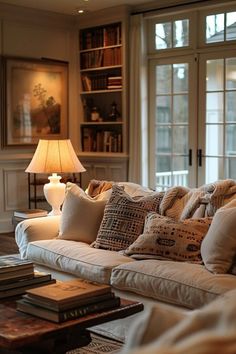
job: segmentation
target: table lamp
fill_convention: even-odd
[[[42,174],[53,173],[48,178],[50,182],[44,185],[44,194],[47,202],[51,205],[52,209],[48,215],[61,215],[61,206],[64,200],[65,196],[65,184],[60,182],[61,176],[57,175],[57,173],[80,173],[86,171],[80,162],[76,155],[70,140],[69,139],[61,140],[42,140],[40,139],[35,152],[32,159],[25,172],[32,173],[44,173]]]

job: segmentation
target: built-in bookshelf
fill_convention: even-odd
[[[127,168],[127,145],[126,140],[127,122],[126,95],[124,90],[125,84],[125,74],[124,35],[123,22],[115,22],[104,25],[80,29],[79,34],[79,43],[81,90],[81,106],[82,116],[80,120],[81,154],[82,161],[86,163],[86,169],[96,178],[95,170],[101,172],[103,178],[113,178],[114,174],[111,170],[117,174],[117,179],[125,180]],[[105,157],[109,157],[106,170],[104,161]],[[102,168],[95,167],[101,162]],[[114,167],[117,159],[117,169]],[[87,157],[89,157],[90,161],[89,166]],[[120,160],[123,156],[123,162]],[[120,177],[118,172],[120,169]]]
[[[83,109],[83,120],[81,123],[81,144],[82,152],[105,153],[121,153],[125,152],[124,145],[124,133],[126,117],[123,117],[122,97],[123,83],[122,38],[122,29],[121,22],[97,27],[82,29],[80,31],[80,64],[81,86],[82,88],[81,97]]]

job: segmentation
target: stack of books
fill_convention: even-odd
[[[51,274],[40,272],[34,271],[34,267],[32,262],[27,260],[23,260],[13,255],[9,255],[5,256],[0,256],[0,299],[7,298],[11,296],[19,295],[24,294],[26,290],[44,284],[50,284],[55,282],[55,280],[51,278]]]
[[[58,281],[55,284],[43,286],[33,289],[27,290],[25,295],[23,295],[21,299],[17,301],[17,310],[54,322],[58,323],[77,318],[90,314],[112,309],[120,306],[120,298],[114,295],[109,285],[103,285],[85,280],[81,279],[77,279],[64,282]]]
[[[110,89],[122,89],[122,77],[120,76],[109,76],[107,80],[108,85],[107,88]]]

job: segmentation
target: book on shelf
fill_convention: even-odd
[[[65,304],[74,300],[83,299],[89,297],[105,294],[111,292],[111,286],[107,285],[100,284],[93,282],[81,279],[72,280],[63,282],[62,281],[58,281],[54,284],[44,286],[33,289],[27,290],[26,293],[32,295],[36,297],[52,303],[58,303]]]
[[[25,218],[30,218],[46,216],[49,213],[45,210],[41,209],[21,209],[14,211],[14,214],[12,214],[16,217]]]
[[[91,83],[91,79],[87,76],[89,75],[81,75],[81,76],[83,91],[91,91],[92,87]]]
[[[48,284],[52,284],[55,283],[55,279],[51,279],[51,274],[47,273],[39,272],[35,271],[33,278],[22,278],[17,281],[13,281],[5,284],[0,284],[0,299],[7,298],[13,296],[25,294],[26,290],[36,287]]]
[[[85,152],[109,152],[118,153],[122,152],[122,140],[121,133],[117,133],[116,131],[104,130],[103,131],[90,128],[83,128],[82,133],[82,150]]]
[[[31,261],[22,259],[17,256],[11,255],[0,256],[0,274],[2,273],[15,272],[16,270],[25,269],[30,270],[33,274],[33,262]]]
[[[112,299],[81,306],[77,307],[68,310],[57,312],[59,311],[53,311],[33,304],[24,299],[16,300],[17,306],[17,310],[21,311],[28,314],[32,315],[54,322],[58,323],[73,319],[79,318],[90,314],[112,309],[120,306],[120,299],[121,298],[117,297],[112,298]]]
[[[34,305],[36,305],[50,310],[60,312],[58,311],[63,311],[68,310],[73,308],[91,304],[94,303],[105,301],[109,300],[114,298],[115,294],[112,292],[110,292],[105,294],[94,296],[89,296],[85,298],[81,299],[72,299],[72,300],[65,303],[47,301],[47,299],[41,298],[38,297],[28,293],[24,294],[22,298],[28,302]]]

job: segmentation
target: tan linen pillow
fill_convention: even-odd
[[[213,220],[205,238],[204,239],[201,246],[201,253],[204,264],[208,270],[216,274],[218,273],[220,274],[227,273],[230,269],[233,263],[234,259],[236,255],[236,200],[232,200],[231,202],[227,204],[223,207],[217,210],[213,218]]]
[[[157,192],[147,196],[133,198],[125,192],[123,186],[113,185],[111,196],[105,207],[104,214],[96,240],[92,247],[116,251],[124,250],[142,233],[146,214],[151,210],[158,211],[163,194]]]
[[[67,183],[66,188],[66,195],[64,203],[62,209],[62,213],[60,221],[59,234],[58,238],[78,241],[85,242],[90,244],[96,239],[100,224],[103,216],[105,205],[110,195],[110,194],[100,195],[99,199],[94,199],[89,196],[79,187],[75,184],[71,183]]]
[[[153,212],[151,212],[146,216],[143,234],[141,234],[133,244],[129,246],[125,253],[125,254],[138,259],[162,258],[170,260],[181,261],[185,261],[197,263],[202,263],[200,251],[200,246],[203,238],[207,232],[212,218],[188,219],[182,221],[178,221],[158,214]]]

